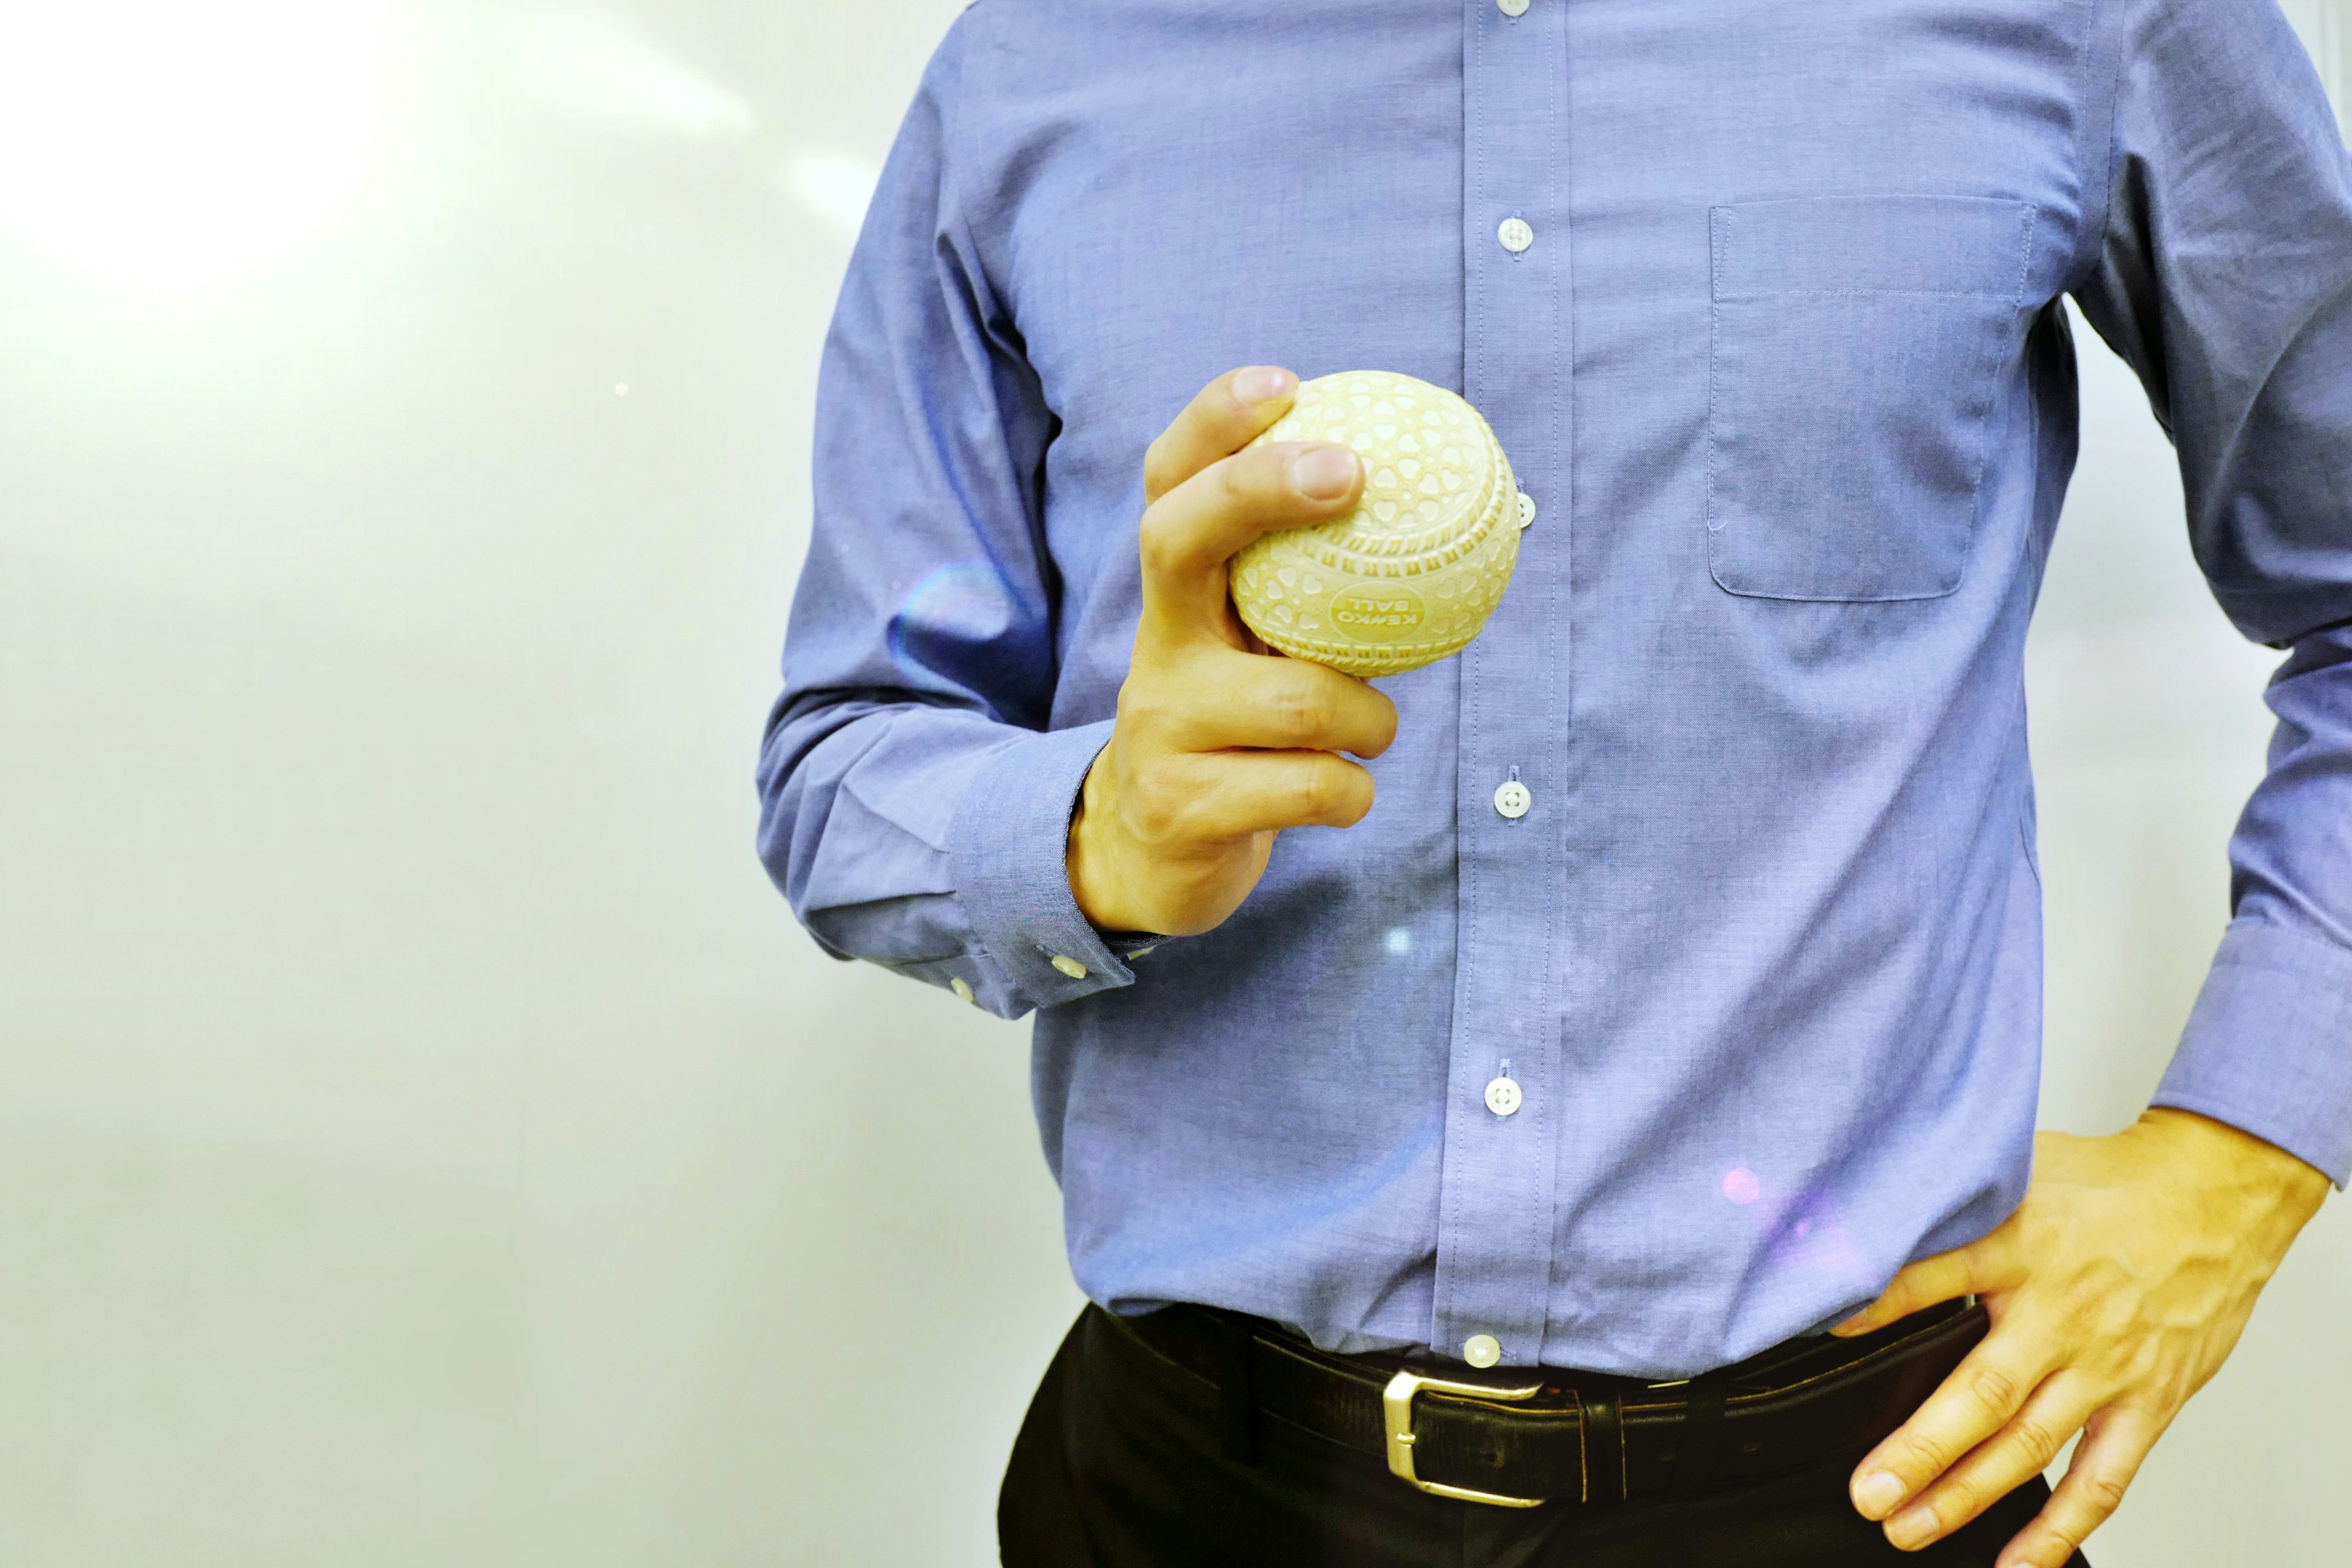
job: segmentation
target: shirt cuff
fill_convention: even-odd
[[[947,835],[956,895],[982,952],[985,977],[974,998],[987,1009],[1008,1018],[1133,983],[1133,973],[1079,910],[1068,881],[1066,850],[1069,822],[1087,773],[1112,733],[1112,721],[1029,735],[1000,750],[967,787]]]
[[[2352,952],[2326,940],[2303,935],[2266,920],[2242,918],[2231,923],[2153,1104],[2196,1111],[2264,1139],[2319,1169],[2342,1188],[2352,1174]]]

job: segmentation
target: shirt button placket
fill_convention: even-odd
[[[1563,1106],[1559,1086],[1565,812],[1551,792],[1567,774],[1569,554],[1574,526],[1566,453],[1573,449],[1567,344],[1570,240],[1564,194],[1571,184],[1558,149],[1570,148],[1568,89],[1569,7],[1550,0],[1469,0],[1464,10],[1465,395],[1489,417],[1519,479],[1542,495],[1556,525],[1524,537],[1512,592],[1461,659],[1458,964],[1432,1341],[1478,1364],[1531,1362],[1543,1352],[1556,1232],[1553,1173]],[[1533,521],[1533,497],[1522,491],[1514,521]]]

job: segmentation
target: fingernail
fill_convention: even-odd
[[[1236,374],[1232,384],[1235,396],[1245,405],[1255,405],[1288,395],[1296,383],[1290,372],[1278,367],[1258,366],[1244,369]]]
[[[1853,1488],[1853,1497],[1858,1509],[1866,1518],[1875,1520],[1883,1517],[1903,1500],[1906,1490],[1900,1479],[1889,1472],[1878,1471],[1865,1477]]]
[[[1899,1548],[1908,1549],[1925,1543],[1933,1537],[1937,1529],[1937,1518],[1932,1509],[1921,1504],[1907,1510],[1894,1520],[1886,1528],[1889,1540]]]
[[[1322,445],[1307,448],[1293,461],[1292,482],[1302,495],[1317,500],[1332,500],[1345,495],[1354,485],[1358,472],[1358,459],[1352,452],[1336,446]]]

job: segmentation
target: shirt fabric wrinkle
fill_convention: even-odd
[[[981,0],[951,26],[899,132],[845,279],[819,374],[813,534],[760,771],[761,857],[819,940],[1034,1024],[1033,1095],[1080,1287],[1107,1307],[1201,1301],[1292,1324],[1327,1348],[1456,1354],[1474,1333],[1499,1339],[1503,1360],[1666,1378],[1707,1370],[1846,1314],[1911,1259],[1979,1237],[2014,1208],[2030,1166],[2041,1034],[2041,894],[2025,729],[2022,646],[2077,440],[2068,295],[2138,374],[2180,456],[2194,554],[2239,630],[2290,650],[2268,693],[2280,740],[2231,843],[2231,921],[2156,1100],[2253,1131],[2344,1181],[2352,1159],[2352,588],[2351,173],[2315,70],[2270,0],[1538,0],[1512,18],[1488,0],[1303,0],[1275,11],[1239,0]],[[1363,823],[1282,834],[1261,885],[1217,931],[1159,943],[1097,931],[1076,909],[1064,865],[1070,813],[1114,718],[1139,612],[1142,455],[1203,383],[1243,363],[1405,372],[1464,393],[1488,416],[1537,511],[1502,606],[1462,656],[1380,684],[1401,715]],[[1484,1094],[1507,1060],[1519,1096],[1498,1114]],[[1532,804],[1506,820],[1492,797],[1513,775]]]

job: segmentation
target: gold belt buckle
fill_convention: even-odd
[[[1483,1400],[1513,1403],[1528,1401],[1538,1394],[1544,1386],[1541,1382],[1521,1388],[1498,1388],[1437,1378],[1400,1370],[1387,1384],[1382,1395],[1386,1422],[1386,1454],[1391,1473],[1424,1492],[1454,1500],[1509,1508],[1540,1507],[1546,1500],[1514,1498],[1424,1480],[1417,1476],[1414,1466],[1413,1399],[1423,1391]]]

